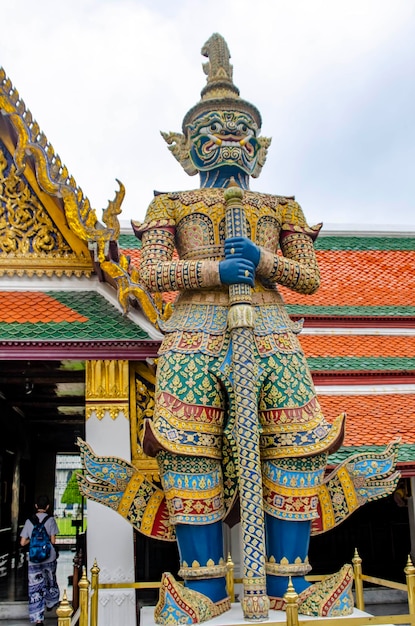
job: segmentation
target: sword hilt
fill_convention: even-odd
[[[242,202],[244,194],[243,190],[232,180],[224,193],[224,197],[226,205],[225,224],[226,238],[247,236],[247,227],[245,213]],[[238,327],[253,327],[252,292],[251,286],[243,283],[229,285],[230,309],[228,319],[228,326],[230,329]]]

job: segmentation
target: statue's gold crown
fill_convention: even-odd
[[[239,89],[233,84],[233,68],[230,62],[230,53],[225,39],[219,33],[214,33],[203,46],[201,53],[210,60],[202,65],[207,78],[207,83],[201,92],[201,100],[187,112],[183,120],[182,129],[185,134],[187,127],[196,117],[213,110],[232,110],[250,114],[260,129],[262,122],[260,113],[255,106],[239,97]]]

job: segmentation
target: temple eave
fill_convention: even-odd
[[[0,359],[4,360],[23,359],[37,360],[60,359],[113,359],[115,352],[118,359],[139,360],[150,358],[156,358],[160,342],[139,340],[135,341],[95,341],[59,341],[55,342],[41,341],[0,341]]]

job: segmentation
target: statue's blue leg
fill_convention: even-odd
[[[307,559],[311,526],[311,521],[295,521],[278,519],[268,514],[265,515],[267,561],[267,591],[269,596],[282,598],[287,590],[288,582],[288,576],[292,577],[292,582],[297,593],[299,593],[311,585],[305,580],[304,575],[308,571]],[[274,574],[270,573],[274,569]]]
[[[310,586],[305,580],[305,576],[311,569],[308,560],[309,542],[312,522],[317,516],[318,499],[317,494],[324,475],[327,457],[327,452],[309,457],[284,457],[263,460],[263,489],[266,535],[266,558],[267,592],[271,598],[282,598],[287,590],[290,575],[295,589],[299,594]]]
[[[218,570],[217,566],[223,559],[223,548],[222,525],[221,520],[214,523],[202,526],[193,526],[181,524],[176,525],[176,532],[180,555],[180,560],[182,565],[181,572],[185,580],[186,587],[199,592],[210,598],[213,602],[217,602],[227,597],[226,584],[225,576],[209,578],[209,566],[205,565],[212,562],[211,575],[218,576]],[[205,578],[192,577],[192,565],[196,561],[206,568]],[[182,566],[187,563],[187,568]]]
[[[226,564],[223,554],[222,520],[224,514],[222,473],[219,459],[178,455],[162,450],[157,457],[170,518],[175,527],[180,556],[180,567],[179,574],[188,589],[199,592],[215,603],[219,602],[227,598],[226,587]]]

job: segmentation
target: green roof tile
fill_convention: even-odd
[[[52,291],[46,293],[50,297],[74,310],[87,319],[86,321],[39,322],[33,323],[28,322],[22,323],[15,322],[9,323],[4,322],[0,323],[0,340],[5,341],[37,340],[52,341],[72,340],[76,341],[125,340],[146,340],[150,339],[149,335],[141,328],[129,319],[125,317],[101,295],[95,292],[85,291],[58,292]],[[30,306],[30,300],[28,296],[28,306]]]
[[[415,358],[401,357],[353,357],[345,356],[335,357],[326,356],[322,357],[308,357],[308,362],[309,366],[312,371],[352,371],[357,370],[359,371],[372,370],[402,371],[415,370]]]
[[[351,456],[358,453],[369,452],[376,452],[378,453],[384,450],[386,446],[369,445],[367,446],[353,446],[347,447],[343,446],[334,454],[330,455],[328,461],[330,465],[336,465],[344,461]],[[399,446],[398,457],[398,462],[403,463],[415,462],[415,444],[402,444]]]
[[[370,237],[326,236],[321,236],[316,240],[315,245],[316,249],[321,250],[345,250],[362,251],[373,250],[388,251],[392,250],[411,251],[415,250],[415,237],[389,237],[385,235],[385,237]]]
[[[141,249],[141,242],[135,235],[131,234],[121,234],[119,238],[119,244],[120,248],[124,250],[127,249]]]
[[[302,315],[325,316],[335,317],[346,316],[384,317],[386,316],[397,317],[411,317],[415,316],[415,306],[327,306],[313,305],[309,306],[305,305],[291,305],[287,304],[286,307],[290,315]]]

